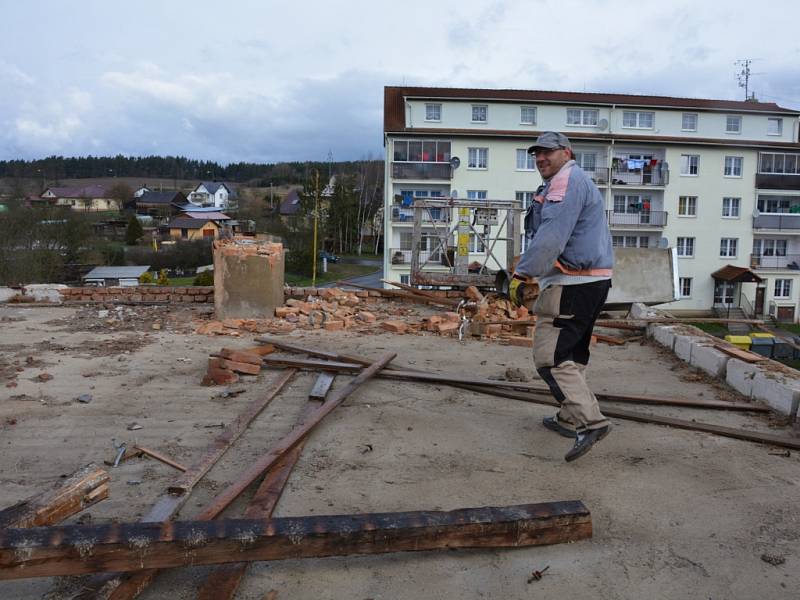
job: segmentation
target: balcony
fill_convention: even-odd
[[[631,168],[628,164],[632,161],[616,160],[615,158],[614,165],[611,170],[611,184],[617,186],[622,186],[626,185],[644,187],[662,187],[667,185],[669,181],[669,170],[666,162],[662,161],[648,162],[640,168]]]
[[[753,216],[753,230],[767,230],[783,231],[793,233],[800,233],[800,213],[758,213]]]
[[[773,270],[777,270],[800,271],[800,254],[788,254],[780,256],[770,256],[751,254],[750,261],[750,269]]]
[[[607,210],[606,212],[608,225],[613,228],[618,228],[623,227],[635,229],[650,228],[662,228],[666,226],[668,213],[665,211],[647,211],[623,213]]]
[[[763,173],[757,173],[755,179],[755,186],[757,189],[784,190],[800,190],[800,174],[785,174]]]
[[[422,209],[421,216],[421,220],[423,224],[440,223],[450,223],[451,219],[451,214],[450,209],[437,207],[426,210]],[[390,219],[392,223],[400,223],[413,224],[414,218],[414,209],[402,207],[396,205],[392,207]]]
[[[448,162],[392,162],[392,176],[394,179],[413,180],[452,180],[452,165]]]
[[[404,265],[410,267],[412,258],[412,250],[408,249],[394,248],[390,248],[390,263],[393,265]],[[438,265],[447,264],[443,250],[439,249],[435,251],[421,250],[419,253],[420,266],[426,263]]]
[[[608,167],[595,166],[594,168],[590,167],[583,167],[584,172],[588,175],[596,185],[601,185],[603,186],[608,185],[609,179],[609,171]]]

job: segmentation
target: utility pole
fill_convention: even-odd
[[[313,237],[312,260],[312,287],[316,287],[316,276],[317,254],[318,219],[319,215],[320,190],[319,183],[319,173],[318,169],[314,169],[315,179],[315,199],[314,218]]]

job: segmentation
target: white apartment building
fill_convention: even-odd
[[[408,208],[412,197],[449,196],[529,201],[542,181],[526,151],[541,131],[561,131],[571,139],[578,163],[591,175],[605,197],[608,219],[615,246],[677,247],[681,298],[668,306],[671,311],[710,311],[715,308],[741,307],[747,315],[771,316],[788,321],[798,321],[800,296],[800,144],[798,140],[798,112],[770,103],[613,94],[446,88],[386,87],[384,96],[385,188],[385,278],[407,283],[410,267],[412,211]],[[434,251],[434,239],[423,236],[421,251]],[[484,255],[477,239],[472,250],[477,261]],[[443,211],[441,219],[456,218]]]

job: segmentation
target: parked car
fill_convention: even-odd
[[[319,252],[319,256],[320,260],[325,259],[330,263],[339,263],[339,257],[334,254],[324,250]]]

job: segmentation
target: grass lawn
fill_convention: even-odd
[[[692,322],[688,324],[696,327],[712,335],[719,337],[723,337],[730,334],[729,330],[723,325],[718,323]]]
[[[169,278],[169,286],[192,286],[195,278],[194,276],[190,276],[186,277],[179,277]]]
[[[773,328],[786,331],[791,333],[795,335],[800,335],[800,324],[792,323],[779,323]]]
[[[341,264],[341,263],[334,264],[328,263],[328,273],[322,273],[322,268],[320,264],[318,267],[317,276],[316,285],[324,284],[369,274],[375,272],[375,267],[371,265]],[[297,286],[312,286],[312,279],[303,275],[294,274],[287,272],[285,275],[285,282],[290,285]]]

